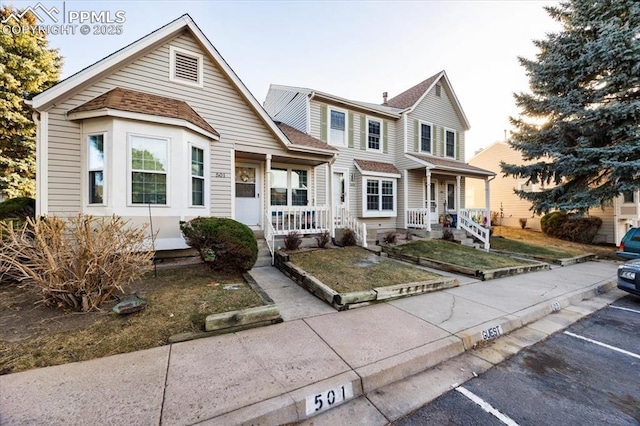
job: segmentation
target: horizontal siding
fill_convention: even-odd
[[[158,48],[126,64],[119,70],[77,93],[50,111],[49,163],[49,213],[60,213],[69,209],[81,210],[80,192],[81,136],[80,124],[65,120],[65,112],[116,87],[120,87],[178,99],[185,101],[220,133],[220,140],[211,144],[210,155],[211,185],[211,215],[231,217],[233,167],[231,163],[232,149],[279,154],[286,154],[285,148],[240,93],[211,60],[189,34],[183,33]],[[204,54],[204,88],[198,88],[169,81],[169,45]],[[225,172],[225,178],[214,178],[216,172]]]
[[[265,109],[274,120],[284,123],[304,133],[307,133],[307,95],[302,93],[295,92],[270,88],[266,97],[264,104]]]

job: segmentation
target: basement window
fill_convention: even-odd
[[[201,87],[203,86],[203,56],[200,54],[176,47],[170,45],[170,81]]]

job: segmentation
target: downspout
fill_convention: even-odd
[[[48,214],[48,195],[47,191],[48,185],[48,112],[44,111],[42,112],[34,111],[32,117],[36,125],[36,216],[42,216]]]

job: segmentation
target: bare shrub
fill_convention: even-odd
[[[520,225],[522,229],[525,229],[527,224],[527,218],[520,218],[519,221]]]
[[[386,233],[383,239],[383,241],[387,244],[395,244],[397,240],[397,235],[395,231],[390,231]]]
[[[302,239],[300,235],[297,231],[290,231],[285,237],[284,239],[285,249],[289,251],[298,250],[302,242]]]
[[[411,241],[413,239],[413,235],[411,233],[409,229],[406,230],[405,239],[407,241]]]
[[[328,231],[324,231],[317,236],[315,237],[317,245],[320,248],[326,248],[327,245],[331,239],[330,234]]]
[[[0,232],[3,236],[3,243],[0,249],[0,260],[41,289],[45,304],[61,307],[68,307],[84,312],[95,310],[117,290],[122,292],[124,287],[140,276],[151,266],[153,254],[146,238],[146,226],[138,228],[128,226],[128,222],[116,216],[108,218],[95,218],[91,216],[79,215],[65,219],[54,216],[34,220],[28,217],[23,227],[15,228],[0,221]]]
[[[444,229],[442,238],[443,240],[452,242],[455,241],[455,237],[453,232],[451,230],[447,229]]]
[[[355,232],[351,229],[346,227],[343,231],[343,235],[341,240],[340,243],[344,246],[355,246],[357,243],[357,238]]]

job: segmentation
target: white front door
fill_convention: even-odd
[[[336,217],[339,217],[339,213],[342,207],[348,207],[347,180],[347,173],[340,171],[334,171],[333,176],[333,204]]]
[[[256,164],[238,164],[235,168],[235,212],[236,220],[253,228],[259,228],[261,220],[260,171],[260,166]]]
[[[432,181],[430,184],[430,196],[431,200],[426,202],[427,198],[426,183],[425,186],[425,208],[430,208],[430,219],[431,223],[438,223],[439,217],[438,213],[437,194],[438,188],[437,183]]]

